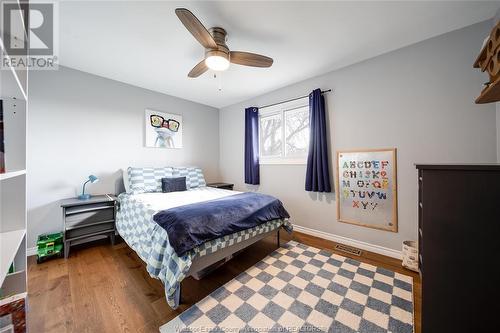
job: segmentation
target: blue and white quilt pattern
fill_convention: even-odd
[[[164,285],[167,302],[174,309],[178,307],[178,301],[175,296],[180,287],[180,283],[186,276],[195,258],[207,255],[260,234],[272,231],[282,226],[293,228],[288,220],[274,220],[246,230],[235,233],[207,242],[179,257],[169,242],[167,232],[152,220],[152,216],[157,212],[142,201],[136,200],[133,194],[121,193],[118,198],[120,204],[116,218],[116,226],[119,233],[126,242],[139,256],[146,264],[146,268],[151,277],[161,280]]]

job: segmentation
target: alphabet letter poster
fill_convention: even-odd
[[[367,227],[397,232],[397,182],[396,149],[349,151],[341,151],[337,152],[337,212],[337,217],[340,222],[355,224]]]

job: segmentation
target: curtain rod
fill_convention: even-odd
[[[285,103],[290,102],[304,98],[309,96],[309,94],[303,96],[294,98],[279,102],[263,106],[259,107],[259,109],[265,108],[281,104]],[[322,94],[327,93],[332,91],[332,89],[328,89],[328,90],[321,91]]]

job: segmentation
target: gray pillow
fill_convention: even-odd
[[[168,178],[163,178],[161,179],[162,183],[162,192],[164,193],[180,191],[185,191],[187,190],[186,185],[186,177],[166,177]]]

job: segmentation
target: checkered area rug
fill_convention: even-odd
[[[171,321],[159,328],[161,333],[186,332],[366,332],[372,333],[383,332],[403,333],[413,332],[413,292],[412,278],[392,271],[360,262],[295,242],[291,241],[248,270],[218,289]]]

